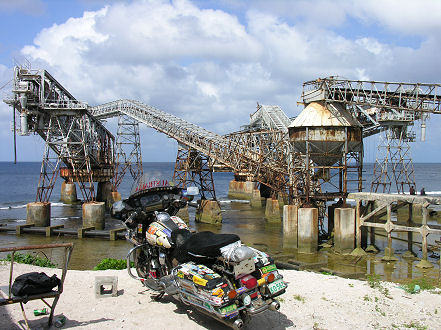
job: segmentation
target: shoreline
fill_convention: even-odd
[[[441,290],[437,289],[438,294],[425,291],[415,294],[408,294],[395,283],[381,282],[381,290],[369,287],[369,282],[315,273],[306,271],[282,270],[285,282],[289,282],[287,292],[279,297],[281,308],[279,312],[268,311],[252,317],[251,321],[245,329],[354,329],[403,328],[433,329],[438,328],[441,323]],[[63,328],[102,329],[226,329],[223,324],[171,298],[166,296],[158,302],[152,299],[151,292],[142,286],[140,282],[130,278],[126,270],[84,271],[68,270],[65,282],[64,290],[56,307],[54,317],[64,315],[67,320]],[[0,329],[21,329],[20,325],[24,323],[19,304],[0,306],[1,323]],[[95,276],[118,276],[118,297],[95,298]],[[45,307],[42,301],[31,301],[24,305],[31,329],[47,329],[47,315],[35,317],[31,311]],[[21,264],[14,264],[14,278],[20,274],[32,271],[44,272],[49,275],[62,273],[59,269],[44,268]],[[0,269],[1,285],[6,285],[9,277],[9,264],[1,264]]]

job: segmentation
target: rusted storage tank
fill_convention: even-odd
[[[321,101],[309,103],[298,117],[289,125],[289,136],[295,151],[306,154],[308,147],[309,153],[309,157],[317,166],[331,166],[341,160],[345,150],[345,143],[347,140],[347,152],[356,151],[362,151],[362,127],[341,104],[335,102],[326,104]]]

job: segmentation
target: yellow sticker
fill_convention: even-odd
[[[214,290],[213,290],[212,294],[213,296],[222,297],[224,294],[224,292],[220,287],[218,288]]]
[[[208,281],[197,276],[193,276],[193,281],[194,283],[199,285],[204,286],[206,285]]]
[[[177,274],[178,277],[180,278],[184,278],[184,273],[182,271],[178,271]]]

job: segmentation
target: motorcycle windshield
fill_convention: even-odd
[[[171,180],[166,177],[159,174],[154,174],[146,173],[141,176],[133,183],[130,193],[130,195],[144,191],[148,191],[150,189],[168,187],[173,187],[176,185]]]
[[[159,212],[156,216],[158,221],[163,224],[171,231],[178,229],[179,229],[178,225],[173,221],[168,213],[163,212]]]

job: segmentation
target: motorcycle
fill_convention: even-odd
[[[127,228],[126,239],[135,245],[127,254],[127,267],[130,277],[141,281],[147,287],[157,293],[156,299],[160,299],[167,294],[186,304],[191,306],[233,328],[240,328],[249,321],[251,316],[269,310],[279,311],[280,304],[275,298],[284,293],[287,287],[273,260],[268,254],[242,244],[239,237],[234,234],[217,234],[207,231],[195,233],[191,231],[185,222],[175,215],[180,209],[191,203],[193,197],[199,193],[197,187],[178,188],[166,179],[150,178],[144,174],[134,184],[129,198],[115,203],[112,209],[112,216],[123,221]],[[132,265],[137,270],[135,275],[132,271]]]

